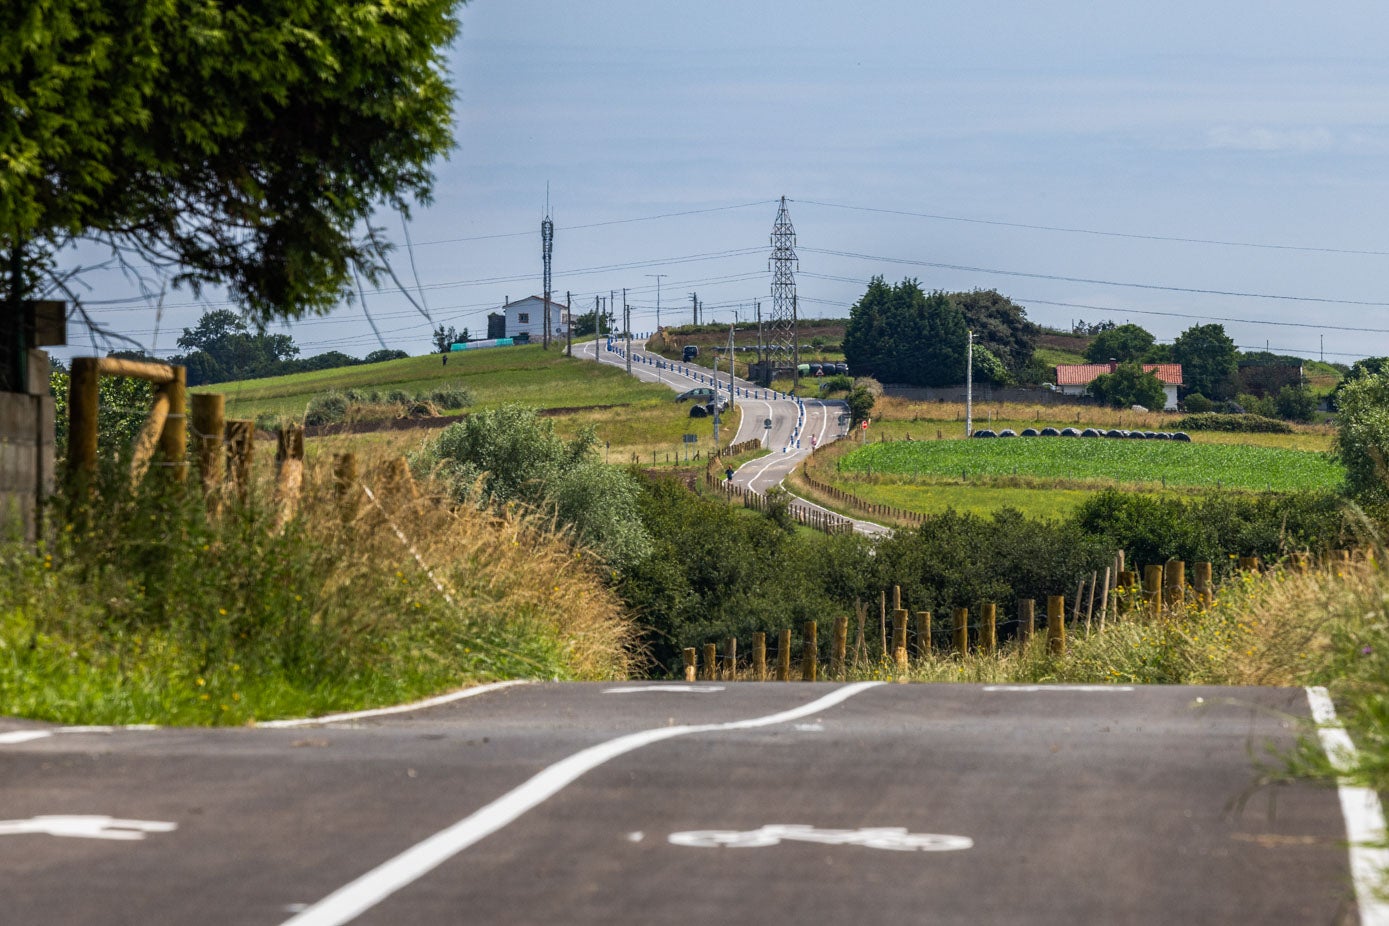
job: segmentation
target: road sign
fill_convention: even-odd
[[[860,427],[861,429],[866,431],[868,427],[868,422],[869,421],[865,420],[861,422]]]
[[[683,435],[683,443],[698,443],[698,436],[695,434],[687,434],[689,433]]]
[[[773,423],[771,418],[765,418],[764,421],[764,428],[769,429],[771,428]]]

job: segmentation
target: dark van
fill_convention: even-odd
[[[683,348],[683,352],[682,356],[683,362],[689,362],[697,358],[699,353],[699,348],[695,345],[687,345]]]

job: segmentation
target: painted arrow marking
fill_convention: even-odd
[[[774,846],[785,840],[809,842],[830,845],[856,845],[869,848],[898,851],[957,851],[971,848],[974,840],[963,836],[909,832],[903,827],[874,827],[855,830],[835,829],[817,829],[813,826],[797,824],[774,824],[748,831],[715,830],[672,833],[667,839],[671,844],[690,847],[758,848]]]
[[[177,824],[171,822],[119,819],[108,816],[92,815],[43,815],[24,820],[0,821],[0,835],[44,834],[59,837],[128,841],[143,840],[147,833],[171,832],[177,828]]]

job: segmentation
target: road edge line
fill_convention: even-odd
[[[408,704],[307,718],[301,718],[256,722],[256,728],[269,729],[280,729],[336,723],[406,713],[443,705],[505,688],[533,683],[528,680],[510,680],[470,687]]]
[[[872,681],[848,684],[806,704],[770,715],[723,723],[651,728],[595,744],[554,763],[466,817],[418,843],[357,878],[283,922],[282,926],[342,926],[477,842],[510,824],[585,774],[615,758],[648,745],[686,735],[757,728],[792,721],[836,705],[883,682]]]
[[[1385,818],[1379,796],[1373,789],[1353,784],[1346,775],[1359,757],[1356,748],[1338,717],[1332,700],[1326,687],[1310,686],[1305,689],[1321,746],[1338,774],[1337,789],[1347,834],[1350,868],[1362,926],[1389,926],[1389,902],[1377,895],[1377,886],[1389,873],[1389,849],[1381,848],[1386,838]]]

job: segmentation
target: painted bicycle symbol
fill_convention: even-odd
[[[897,851],[956,851],[972,848],[973,840],[964,836],[923,833],[909,833],[904,827],[873,827],[854,830],[840,829],[818,829],[810,825],[792,824],[773,824],[749,831],[715,830],[677,832],[670,835],[667,840],[672,844],[691,847],[757,848],[774,846],[785,840],[808,842],[830,845],[856,845],[870,848]]]
[[[172,822],[119,819],[108,816],[90,815],[43,815],[24,820],[0,821],[0,835],[44,834],[59,837],[128,841],[143,840],[147,833],[171,832],[178,827]]]

